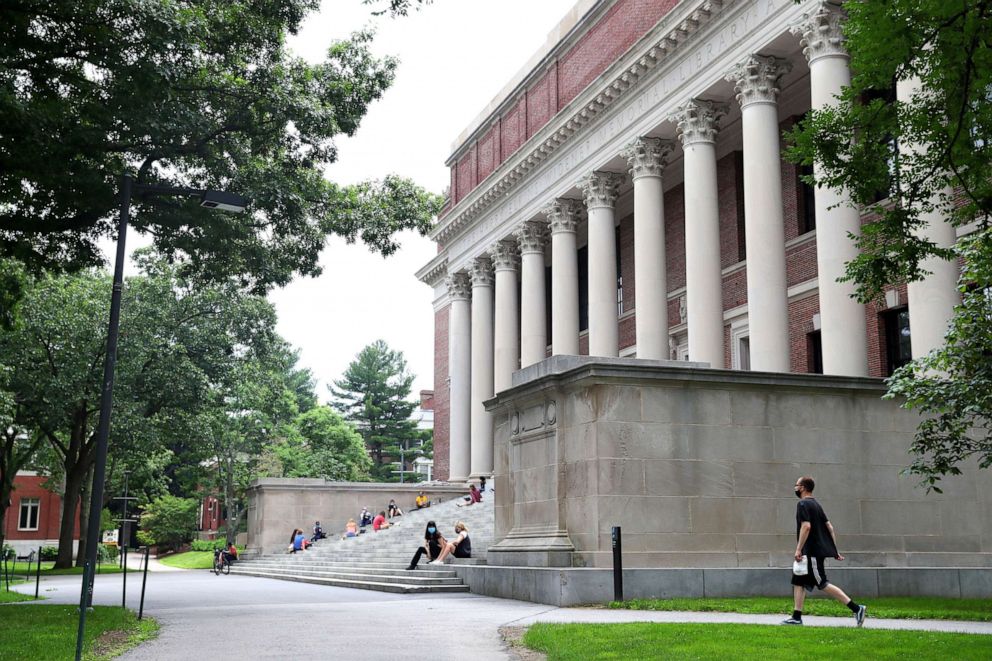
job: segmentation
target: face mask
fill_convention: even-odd
[[[432,527],[428,527],[428,533],[433,534],[436,532],[436,528]]]
[[[795,493],[796,497],[801,499],[802,498],[802,494],[801,490],[797,489],[796,489],[794,493]]]

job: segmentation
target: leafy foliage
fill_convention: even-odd
[[[849,192],[855,204],[871,210],[874,220],[864,225],[857,243],[861,254],[847,265],[846,279],[854,283],[859,301],[878,299],[887,287],[928,277],[924,264],[928,258],[962,259],[965,267],[958,285],[963,297],[942,347],[896,372],[889,381],[890,395],[905,397],[905,405],[924,413],[912,450],[915,456],[910,472],[920,475],[924,486],[935,491],[942,476],[959,474],[962,463],[974,456],[982,469],[992,465],[992,400],[989,396],[992,379],[992,234],[989,230],[992,216],[992,0],[894,0],[886,3],[849,1],[843,4],[849,19],[843,24],[854,78],[834,107],[814,111],[789,135],[792,145],[786,155],[797,162],[819,165],[815,183]],[[933,216],[947,218],[955,227],[968,227],[972,234],[952,247],[936,245],[923,231]],[[876,97],[895,83],[903,92],[898,100],[888,102]],[[876,202],[879,191],[888,191],[888,201]]]
[[[335,136],[355,134],[370,104],[380,97],[393,81],[397,62],[370,53],[370,31],[330,44],[325,61],[312,65],[288,53],[286,41],[318,6],[317,0],[136,2],[129,0],[14,0],[0,4],[0,256],[14,257],[33,268],[77,270],[102,263],[96,241],[114,233],[119,174],[133,168],[137,183],[235,191],[252,199],[247,217],[234,217],[191,205],[136,198],[132,224],[139,232],[151,234],[158,252],[183,263],[186,275],[209,280],[234,279],[256,292],[289,282],[295,274],[319,274],[317,258],[328,233],[363,242],[385,255],[397,249],[393,235],[404,228],[426,233],[442,199],[395,175],[349,187],[326,181],[322,170],[336,159]]]
[[[391,471],[391,465],[385,462],[386,457],[399,457],[401,446],[416,447],[423,439],[423,434],[410,417],[417,404],[408,400],[414,376],[407,371],[406,362],[401,352],[390,349],[383,340],[378,340],[364,348],[349,365],[342,378],[334,383],[330,390],[334,398],[334,405],[347,419],[355,424],[374,460],[373,477],[381,481],[396,480]]]
[[[318,406],[300,415],[295,424],[298,434],[284,440],[275,450],[282,467],[282,475],[286,477],[313,477],[336,481],[367,481],[372,463],[367,452],[362,438],[351,424],[343,420],[339,414],[328,406]]]
[[[168,495],[160,497],[145,507],[140,522],[143,543],[156,544],[175,548],[192,539],[196,525],[196,516],[198,504],[195,499],[186,499]]]

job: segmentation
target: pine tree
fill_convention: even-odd
[[[362,437],[373,461],[373,478],[385,481],[394,480],[389,463],[384,463],[384,458],[398,458],[402,444],[418,443],[421,437],[411,416],[417,404],[408,399],[415,376],[409,373],[402,352],[391,350],[383,340],[378,340],[363,349],[350,364],[342,378],[329,388],[334,398],[333,406],[348,420],[354,423]]]

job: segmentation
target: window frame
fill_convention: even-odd
[[[40,526],[40,519],[41,499],[37,497],[23,497],[19,499],[18,518],[18,531],[38,531]],[[30,513],[33,509],[34,515],[34,526],[26,525],[21,525],[24,523],[30,523]],[[28,520],[25,522],[25,513],[28,512]]]

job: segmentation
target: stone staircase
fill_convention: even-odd
[[[416,571],[405,570],[417,548],[422,545],[427,521],[434,520],[445,537],[453,540],[455,523],[462,520],[468,529],[473,551],[473,559],[448,558],[447,563],[484,564],[486,549],[493,543],[494,523],[494,494],[488,490],[482,502],[468,507],[457,507],[460,498],[419,510],[413,510],[391,520],[393,527],[377,532],[370,530],[354,538],[339,539],[340,531],[327,531],[332,537],[320,541],[305,552],[268,554],[240,561],[231,568],[230,573],[335,586],[401,593],[442,592],[467,592],[468,588],[452,569],[428,564],[429,557],[423,556]]]

